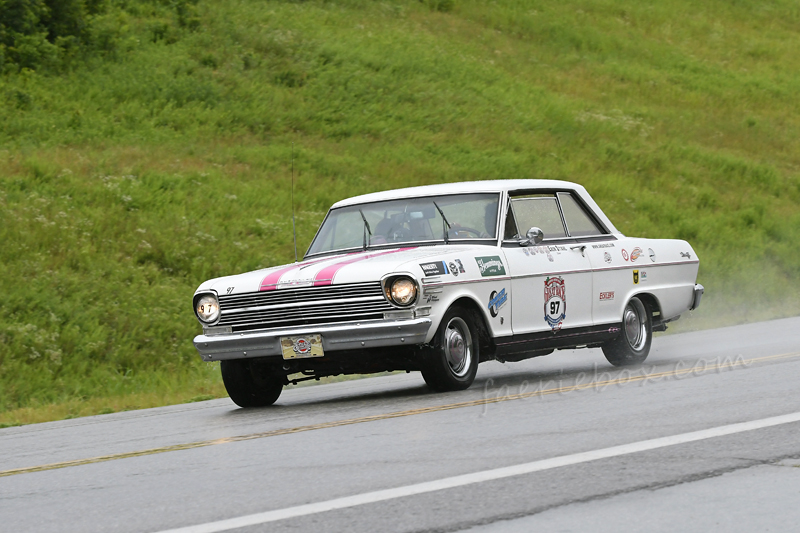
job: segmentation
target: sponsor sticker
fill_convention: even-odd
[[[596,244],[592,245],[593,250],[594,249],[609,248],[613,248],[615,247],[614,243],[602,243],[600,244]]]
[[[459,259],[455,259],[455,263],[457,264],[459,272],[461,273],[465,273],[465,269],[462,263]]]
[[[637,247],[632,250],[632,251],[630,255],[630,261],[632,262],[638,260],[638,258],[642,256],[643,253],[641,248]]]
[[[684,258],[691,259],[691,253],[687,252],[682,252],[681,251],[680,256]]]
[[[449,266],[450,271],[453,275],[457,277],[459,274],[459,270],[455,262],[450,262],[448,266]]]
[[[432,276],[445,274],[449,273],[447,265],[442,261],[437,261],[433,262],[425,263],[419,265],[423,271],[426,276]]]
[[[651,262],[655,262],[656,260],[656,255],[653,249],[651,248],[648,249],[648,254],[651,261]]]
[[[547,277],[544,283],[544,318],[554,332],[561,330],[566,314],[565,280],[561,277]]]
[[[625,249],[621,249],[621,254],[623,258],[623,260],[628,261],[629,257],[628,253]]]
[[[490,300],[488,306],[488,308],[492,317],[496,317],[500,309],[506,304],[507,300],[507,295],[506,290],[504,287],[500,292],[492,291],[490,295]]]
[[[643,270],[641,272],[640,270],[639,279],[640,283],[643,283],[647,281],[647,272]]]
[[[612,262],[612,258],[610,254],[608,252],[604,252],[604,260],[606,263],[610,263]]]
[[[602,301],[613,301],[615,296],[615,292],[614,291],[610,291],[608,292],[600,292],[599,296],[599,300]]]
[[[483,256],[481,257],[475,257],[476,262],[482,277],[498,276],[502,276],[506,274],[503,262],[499,256]]]
[[[639,284],[640,279],[639,274],[639,270],[633,270],[633,283],[635,284]]]

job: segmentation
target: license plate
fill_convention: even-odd
[[[282,337],[280,341],[283,359],[287,360],[290,359],[303,358],[320,357],[324,356],[321,334],[313,334],[311,335],[288,337]]]

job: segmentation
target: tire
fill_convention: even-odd
[[[463,390],[468,388],[473,382],[475,378],[479,361],[479,338],[477,329],[471,312],[459,307],[453,307],[446,312],[440,324],[432,346],[425,349],[423,353],[422,366],[422,374],[425,381],[431,389],[441,392]]]
[[[272,370],[269,366],[254,360],[225,360],[221,361],[221,373],[225,387],[232,401],[241,407],[260,407],[272,405],[281,394],[283,386],[283,378]]]
[[[622,330],[619,336],[603,345],[602,349],[607,360],[614,366],[629,366],[643,363],[649,354],[652,340],[652,314],[645,304],[637,297],[633,297],[626,305],[623,312]]]

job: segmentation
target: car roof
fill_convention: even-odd
[[[508,191],[551,191],[555,190],[574,191],[594,213],[612,234],[621,234],[591,197],[583,186],[572,182],[557,180],[519,179],[509,179],[505,180],[490,180],[448,183],[413,187],[376,192],[345,199],[335,203],[331,209],[371,202],[386,201],[396,199],[453,194],[476,193],[496,193]]]
[[[345,199],[335,203],[332,208],[344,207],[350,205],[404,198],[411,198],[419,196],[432,196],[450,194],[512,191],[517,190],[534,190],[538,189],[547,190],[555,189],[585,191],[584,187],[571,182],[556,180],[519,179],[510,179],[506,180],[490,180],[448,183],[413,187],[376,192]]]

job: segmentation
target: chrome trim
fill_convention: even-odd
[[[417,318],[410,320],[384,320],[364,322],[351,322],[333,325],[317,326],[309,326],[211,336],[199,335],[194,338],[193,342],[204,361],[235,359],[281,355],[280,338],[286,336],[321,334],[325,353],[343,350],[363,349],[404,345],[412,346],[424,342],[432,323],[431,318]]]
[[[694,310],[698,308],[700,304],[702,297],[704,293],[704,287],[699,284],[695,284],[693,295],[692,303],[689,309]]]
[[[251,307],[246,307],[231,309],[226,309],[223,314],[227,314],[249,312],[266,311],[276,309],[288,309],[300,307],[308,307],[309,304],[301,302],[284,303]],[[340,303],[363,303],[373,301],[381,301],[386,299],[382,296],[370,296],[366,297],[350,298],[339,299],[313,300],[313,305],[328,305]]]
[[[286,328],[368,320],[383,320],[383,313],[397,308],[387,302],[380,281],[365,282],[333,285],[295,287],[219,296],[220,318],[215,325],[232,327],[233,332],[260,330],[271,328]]]

